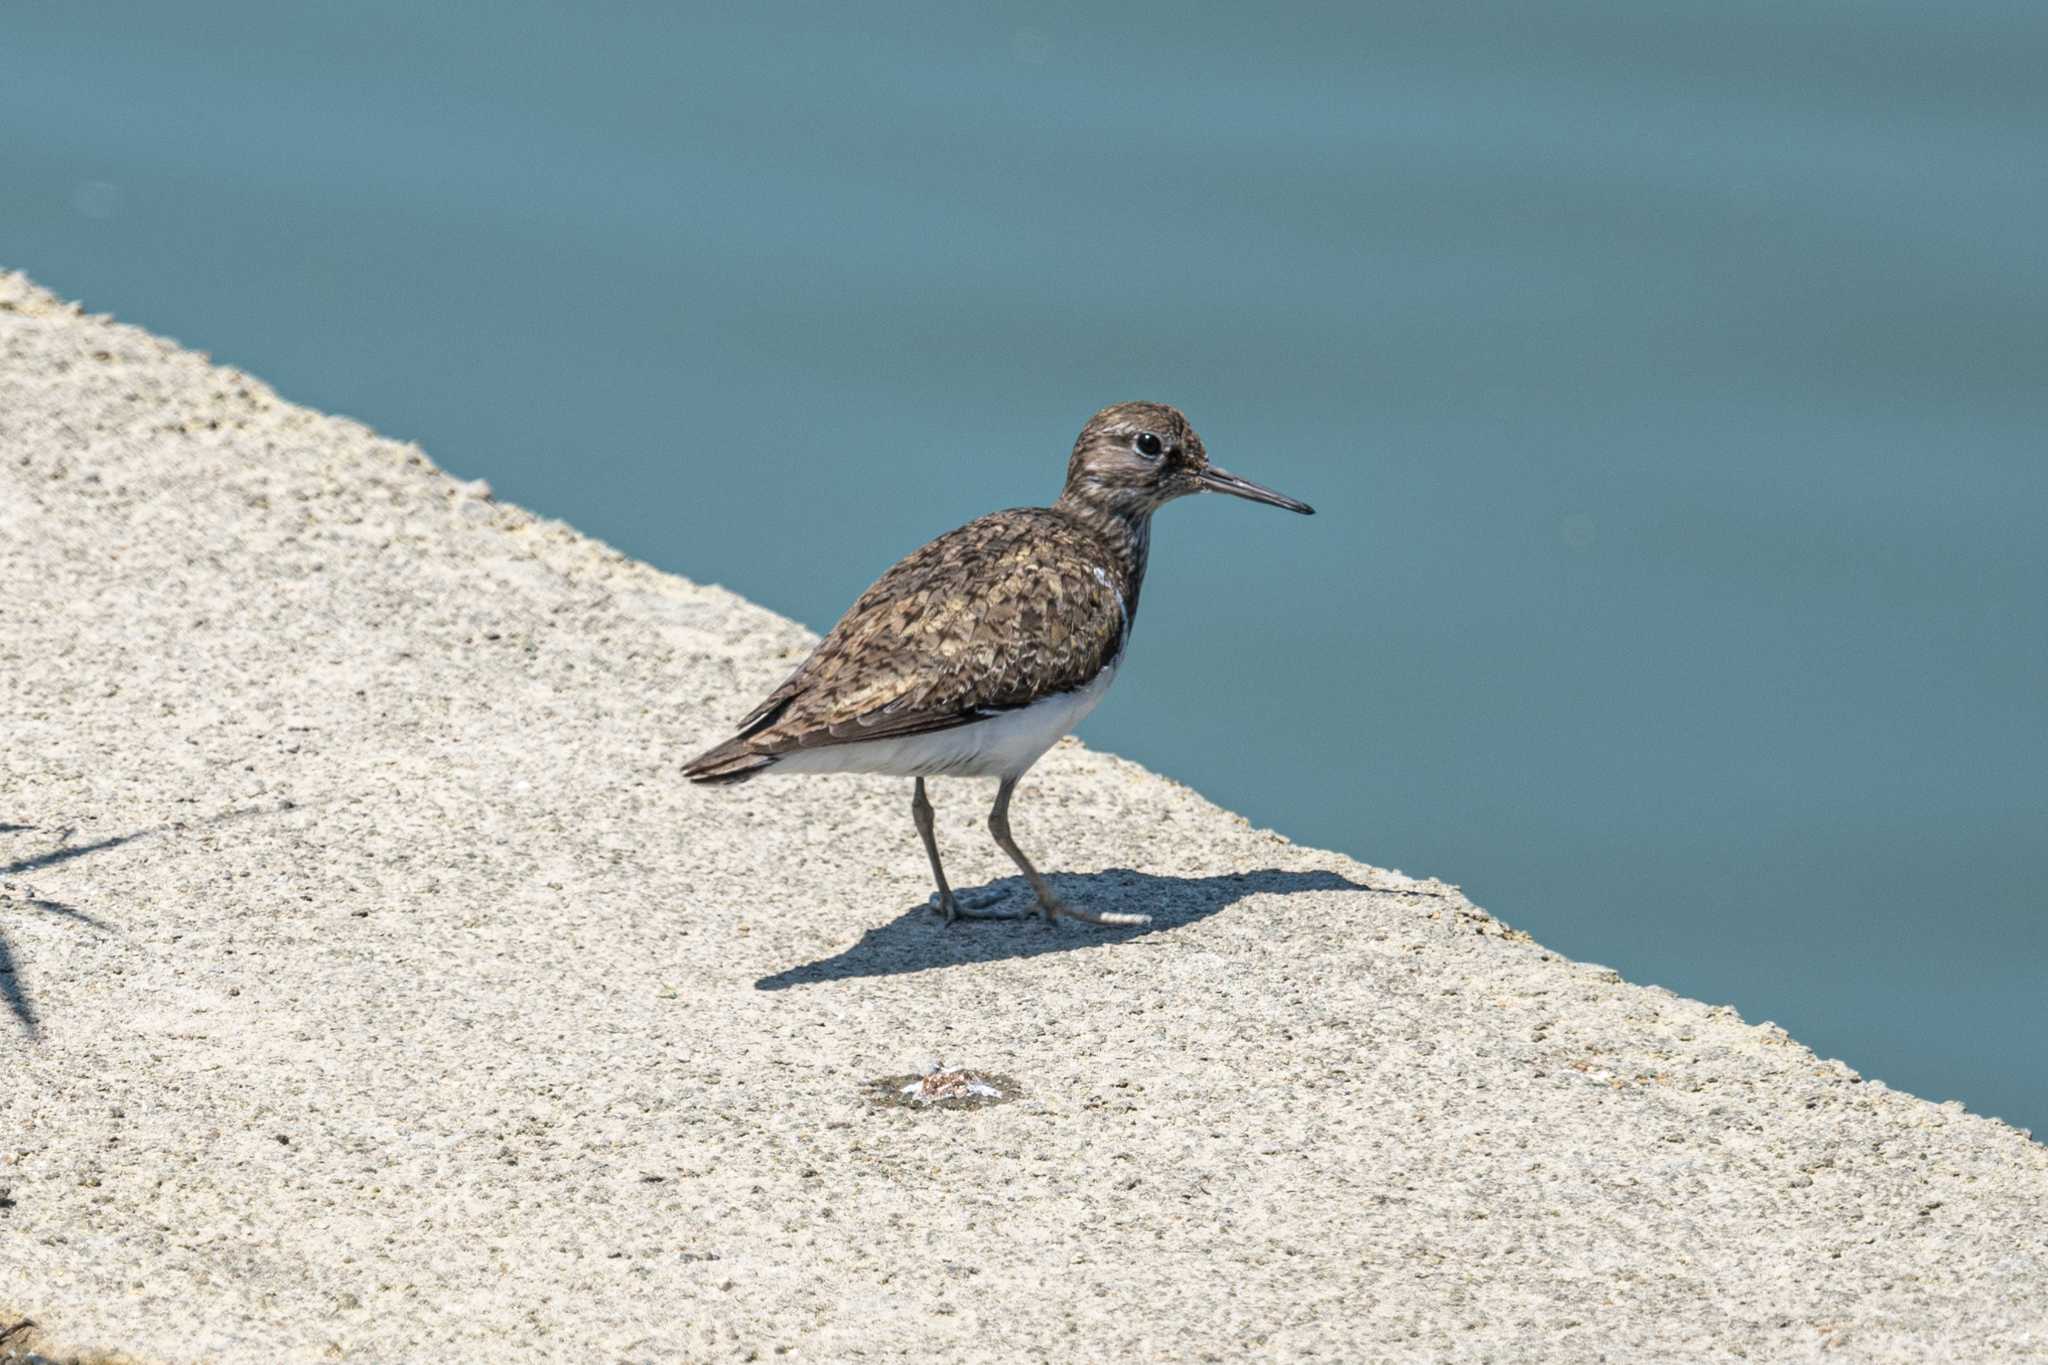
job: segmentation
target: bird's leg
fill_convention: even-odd
[[[937,846],[934,829],[934,812],[926,793],[924,777],[920,776],[915,779],[912,807],[913,818],[926,851],[937,886],[938,909],[946,923],[950,924],[958,915],[957,902],[944,874]]]
[[[999,894],[963,901],[952,890],[943,871],[934,833],[934,811],[926,792],[924,778],[920,776],[915,781],[912,808],[913,817],[928,857],[937,887],[936,908],[949,925],[957,918],[1009,918],[1014,916],[993,916],[974,913],[1002,899]]]
[[[1000,785],[995,803],[988,819],[988,827],[995,840],[1018,866],[1035,892],[1042,917],[1049,926],[1062,916],[1100,925],[1129,926],[1150,924],[1150,915],[1118,912],[1095,912],[1071,907],[1058,899],[1015,842],[1009,828],[1008,809],[1017,778],[1004,778]]]

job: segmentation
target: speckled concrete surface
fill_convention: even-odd
[[[123,1351],[145,1360],[1365,1360],[1986,1359],[2048,1356],[2048,1151],[2007,1126],[1867,1083],[1767,1026],[1552,955],[1442,886],[1290,844],[1129,763],[1069,743],[1019,793],[1017,833],[1075,900],[1151,911],[1151,931],[935,922],[902,782],[825,777],[692,789],[676,769],[790,667],[811,636],[729,593],[664,575],[441,475],[419,451],[281,401],[261,384],[135,329],[77,313],[16,276],[0,279],[0,1203],[0,1311],[35,1319],[6,1349]],[[921,1110],[878,1102],[875,1081],[941,1058],[1010,1077],[1022,1095],[1005,1104]],[[980,826],[990,783],[935,789],[956,883],[1010,878]]]

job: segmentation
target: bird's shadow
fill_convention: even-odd
[[[1249,896],[1321,891],[1373,891],[1377,889],[1329,871],[1292,872],[1272,869],[1195,878],[1153,875],[1128,869],[1109,869],[1093,875],[1055,875],[1048,879],[1063,899],[1092,910],[1149,913],[1152,922],[1138,926],[1100,926],[1064,920],[1049,927],[1036,917],[1031,891],[1021,877],[1007,877],[960,893],[963,900],[992,891],[1004,894],[1003,904],[990,909],[1019,915],[1011,919],[961,920],[947,926],[927,903],[919,903],[884,925],[867,930],[858,942],[829,957],[774,973],[755,981],[756,990],[778,990],[833,981],[902,974],[964,964],[1026,958],[1132,940],[1199,922]]]

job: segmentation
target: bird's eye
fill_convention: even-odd
[[[1141,455],[1149,459],[1156,459],[1162,455],[1164,447],[1161,438],[1150,431],[1137,434],[1132,441],[1133,448]]]

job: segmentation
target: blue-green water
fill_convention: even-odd
[[[1185,406],[1220,463],[1316,503],[1313,521],[1217,498],[1162,513],[1143,618],[1118,687],[1083,732],[1300,839],[1447,879],[1554,947],[1762,1018],[1892,1084],[2047,1127],[2048,776],[2048,6],[2028,3],[1613,3],[1255,7],[760,7],[13,3],[0,12],[0,256],[57,289],[256,371],[293,398],[422,442],[440,463],[668,568],[725,584],[821,628],[894,556],[983,510],[1053,497],[1068,442],[1098,404],[1150,396]]]

